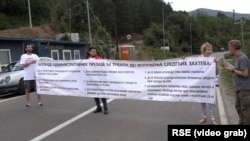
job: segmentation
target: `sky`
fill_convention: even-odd
[[[199,8],[205,8],[215,10],[219,10],[229,12],[233,12],[234,9],[236,13],[241,13],[250,14],[250,7],[248,4],[247,0],[163,0],[167,3],[169,2],[171,5],[174,11],[185,11],[187,12],[198,9]]]

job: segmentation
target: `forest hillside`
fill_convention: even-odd
[[[0,31],[0,37],[7,37],[24,38],[30,38],[47,39],[56,39],[56,31],[53,30],[50,26],[46,25],[41,25],[43,26],[33,27],[34,28],[27,27],[23,27],[15,29],[11,29],[3,30]]]

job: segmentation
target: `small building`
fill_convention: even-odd
[[[135,60],[135,46],[133,45],[120,45],[119,48],[119,58],[122,60]]]
[[[27,44],[32,44],[34,48],[34,53],[38,55],[40,57],[49,57],[54,59],[55,60],[66,60],[81,59],[85,59],[86,57],[86,48],[91,45],[89,43],[79,42],[62,41],[54,40],[39,39],[23,38],[0,37],[0,62],[1,66],[6,66],[4,65],[11,63],[9,62],[20,60],[21,55],[24,53],[24,46]]]

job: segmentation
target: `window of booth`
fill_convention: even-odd
[[[72,59],[71,54],[71,50],[63,50],[63,60],[71,60]]]
[[[51,50],[51,57],[55,60],[59,60],[59,51],[57,50]]]
[[[75,60],[80,59],[80,50],[74,50],[74,59],[77,59]]]
[[[5,66],[10,63],[11,60],[10,51],[9,49],[0,49],[0,68],[1,66],[0,71],[1,71],[3,66]]]

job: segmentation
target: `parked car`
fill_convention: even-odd
[[[1,73],[0,71],[0,95],[6,94],[9,93],[17,93],[21,95],[25,94],[23,78],[23,68],[20,64],[20,61],[16,61],[12,62],[5,67],[3,69]],[[54,59],[47,57],[40,57],[40,60],[43,61],[51,61]]]
[[[220,48],[220,52],[224,52],[225,50],[225,48]]]

